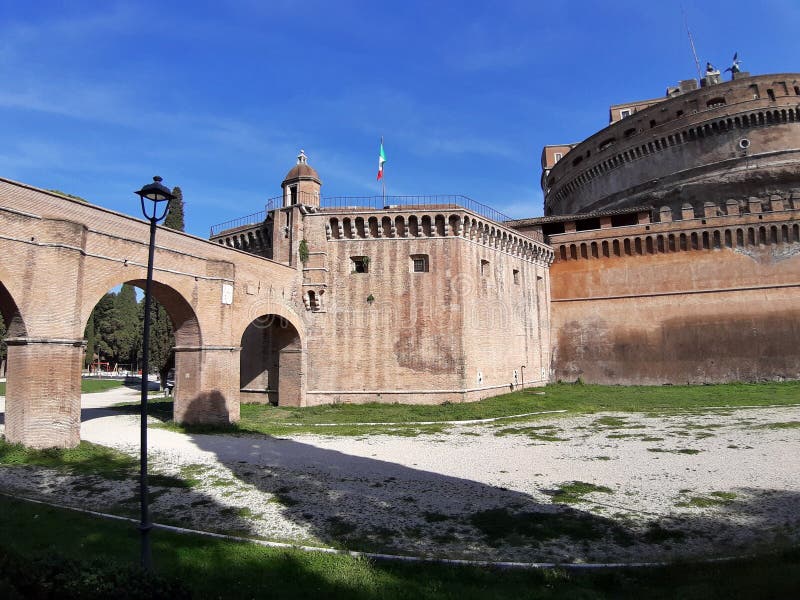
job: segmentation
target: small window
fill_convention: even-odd
[[[656,127],[657,123],[656,120],[650,120],[650,124],[649,122],[650,128],[652,128]]]
[[[518,269],[514,269],[513,272],[513,280],[514,284],[519,284],[520,282],[520,277],[519,273],[520,273]]]
[[[556,163],[563,158],[563,154],[559,152],[555,152],[557,153],[554,153],[554,164]]]
[[[429,272],[429,266],[428,255],[423,255],[411,255],[412,267],[412,272],[418,273]]]
[[[753,84],[749,86],[752,94],[753,94],[753,99],[759,99],[760,95],[758,87],[756,84]]]
[[[714,98],[707,101],[707,107],[710,108],[714,108],[718,107],[725,106],[726,102],[724,98],[720,97],[716,98]]]
[[[352,265],[352,273],[368,273],[369,263],[369,258],[365,256],[355,256],[351,257]]]
[[[800,95],[800,86],[795,85],[794,87],[794,91],[796,95]]]
[[[682,110],[678,110],[676,113],[676,117],[681,117],[684,113],[684,111]]]
[[[602,151],[608,148],[614,144],[616,140],[614,140],[616,139],[612,137],[605,140],[601,143],[599,144],[598,151]]]
[[[298,191],[297,186],[291,186],[290,189],[290,204],[295,206],[298,202]]]
[[[776,99],[776,97],[773,89],[767,89],[767,94],[769,98],[770,101],[775,101]]]
[[[319,303],[316,295],[314,291],[308,290],[308,308],[313,311],[319,310]]]
[[[631,114],[631,109],[623,109],[621,110],[620,111],[620,118],[625,118],[630,116]]]
[[[480,272],[482,276],[484,276],[488,274],[489,270],[489,261],[487,260],[483,260],[483,258],[480,262]]]

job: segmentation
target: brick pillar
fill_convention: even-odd
[[[43,448],[54,447],[69,448],[77,446],[80,441],[80,424],[81,402],[80,372],[84,354],[84,339],[7,338],[8,354],[8,377],[6,395],[5,436],[10,443],[19,443],[32,448]]]
[[[279,358],[278,402],[280,406],[305,406],[305,352],[296,348],[285,348],[280,351]]]
[[[176,422],[195,424],[225,424],[238,422],[240,417],[240,399],[239,394],[240,380],[240,348],[229,346],[182,346],[175,348],[175,360],[174,418]]]

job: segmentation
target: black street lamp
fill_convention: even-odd
[[[175,198],[168,188],[161,183],[162,177],[155,176],[152,183],[143,186],[141,190],[135,192],[140,198],[143,215],[150,223],[149,253],[145,294],[142,359],[141,412],[140,470],[140,499],[141,515],[139,528],[141,535],[141,564],[144,570],[151,570],[151,554],[149,532],[152,527],[149,514],[147,470],[147,408],[149,381],[149,345],[151,294],[156,230],[157,223],[165,218],[169,207],[169,201]],[[145,200],[152,201],[152,211],[148,214],[148,206]],[[164,202],[163,212],[158,206]]]

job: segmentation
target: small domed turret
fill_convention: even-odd
[[[321,181],[315,169],[309,165],[304,151],[300,150],[297,160],[297,164],[290,169],[281,185],[283,190],[284,207],[299,204],[320,207],[320,195]]]

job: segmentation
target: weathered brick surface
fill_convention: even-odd
[[[761,211],[762,201],[757,201],[759,212],[740,213],[737,204],[720,207],[686,208],[683,221],[667,210],[658,223],[554,235],[551,239],[557,258],[551,269],[554,378],[616,384],[696,383],[800,378],[800,219],[800,210],[786,210],[789,201],[771,204],[782,209]]]
[[[126,282],[142,286],[146,277],[149,224],[120,214],[0,178],[0,218],[3,224],[0,240],[0,304],[5,320],[11,322],[9,336],[20,338],[9,351],[6,427],[7,439],[33,446],[71,446],[79,441],[81,343],[86,322],[96,303],[109,289]],[[239,417],[239,349],[244,329],[265,306],[277,313],[295,314],[298,270],[172,230],[157,230],[153,295],[164,304],[176,328],[176,419],[191,422],[233,422]],[[233,286],[232,304],[222,303],[223,287]]]

